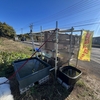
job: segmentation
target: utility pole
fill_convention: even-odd
[[[32,50],[34,53],[33,49],[34,49],[36,53],[36,50],[34,42],[32,30],[33,28],[33,24],[32,24],[28,27],[30,27],[30,37],[32,41]],[[37,56],[37,53],[36,54]]]
[[[21,34],[23,34],[23,28],[21,28]]]

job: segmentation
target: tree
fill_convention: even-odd
[[[5,37],[7,37],[14,38],[14,37],[16,34],[14,29],[12,29],[14,28],[10,26],[4,22],[5,23],[0,22],[0,36]]]
[[[25,34],[21,34],[17,35],[19,39],[30,39],[29,33],[23,33]]]

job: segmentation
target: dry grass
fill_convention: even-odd
[[[17,42],[10,39],[2,38],[0,36],[0,51],[13,52],[19,52],[20,53],[21,52],[31,54],[30,49],[32,48],[30,46],[20,43],[22,42]]]

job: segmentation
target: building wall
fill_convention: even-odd
[[[100,46],[100,37],[93,37],[93,39],[92,43],[95,44],[99,44]]]

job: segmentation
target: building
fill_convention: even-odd
[[[93,37],[92,43],[98,45],[100,45],[100,37]]]

